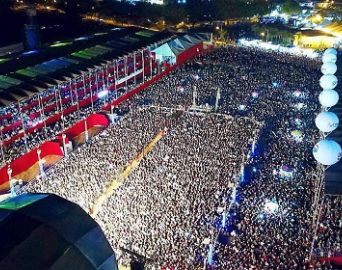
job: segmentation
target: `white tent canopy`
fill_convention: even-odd
[[[162,62],[166,61],[170,63],[171,64],[175,64],[176,62],[176,56],[172,49],[170,47],[168,43],[164,43],[166,44],[163,44],[152,51],[153,52],[156,54],[156,59]]]
[[[171,64],[175,64],[177,59],[177,56],[186,50],[204,41],[209,39],[210,41],[210,35],[208,34],[186,34],[181,37],[172,39],[166,43],[163,44],[152,50],[156,55],[156,59],[160,61],[167,61]]]
[[[176,55],[180,54],[182,52],[186,49],[187,49],[184,45],[179,38],[176,38],[176,39],[169,41],[168,44],[175,54]]]

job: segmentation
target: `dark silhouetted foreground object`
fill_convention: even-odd
[[[81,207],[71,202],[56,195],[50,194],[25,194],[0,202],[0,269],[13,270],[97,270],[118,270],[116,259],[113,251],[104,234],[99,226]]]
[[[131,270],[144,270],[144,263],[136,261],[133,261],[131,264]]]

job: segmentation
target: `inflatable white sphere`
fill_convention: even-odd
[[[336,63],[337,59],[337,56],[334,54],[324,54],[322,57],[322,62],[325,63]]]
[[[313,155],[316,160],[320,163],[327,166],[335,164],[341,159],[342,154],[342,150],[340,145],[336,142],[332,140],[326,139],[327,140],[322,140],[320,141],[314,146],[313,151]]]
[[[323,54],[325,55],[326,54],[332,54],[337,55],[337,50],[334,48],[329,48],[325,50]]]
[[[329,74],[335,74],[337,70],[337,67],[335,63],[324,63],[321,68],[321,71],[324,75]]]
[[[339,123],[339,119],[337,115],[335,113],[331,112],[320,112],[315,119],[315,122],[316,126],[320,131],[325,132],[331,132],[335,130],[338,127]]]
[[[336,76],[331,74],[326,74],[328,75],[324,75],[321,77],[319,82],[321,87],[325,90],[328,89],[333,89],[337,86],[338,80]]]
[[[330,107],[334,106],[338,103],[339,99],[339,95],[338,95],[337,91],[329,89],[321,92],[319,96],[319,100],[320,104],[324,107]]]

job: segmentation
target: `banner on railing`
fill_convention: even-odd
[[[39,173],[38,154],[37,149],[39,148],[36,148],[14,160],[9,164],[0,169],[0,193],[8,192],[9,188],[9,176],[8,169],[11,168],[11,179],[22,180],[23,182],[27,182],[33,180]],[[42,162],[44,167],[50,166],[54,164],[64,156],[59,143],[49,141],[44,143],[39,147],[40,151],[40,158]]]
[[[84,132],[86,127],[89,129],[96,126],[107,127],[109,124],[109,120],[107,116],[102,114],[93,114],[89,116],[89,117],[78,122],[74,125],[65,131],[64,134],[65,134],[71,139],[77,136],[83,132]],[[85,123],[86,120],[86,125]]]

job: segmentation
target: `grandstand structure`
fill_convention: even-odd
[[[95,68],[104,64],[108,61],[127,55],[134,50],[168,38],[172,37],[172,33],[163,33],[147,31],[139,29],[115,29],[111,31],[107,32],[96,33],[90,36],[84,36],[62,42],[56,42],[39,51],[38,50],[25,52],[13,56],[0,64],[0,74],[4,74],[0,77],[0,106],[6,106],[21,99],[29,97],[50,87],[75,78],[91,69]]]
[[[4,73],[0,76],[0,94],[1,150],[3,163],[0,172],[0,193],[8,193],[13,179],[20,179],[20,183],[24,184],[38,176],[44,167],[51,166],[60,159],[67,155],[67,151],[80,143],[84,143],[93,135],[97,133],[110,124],[108,115],[113,114],[113,108],[167,74],[179,65],[210,47],[212,34],[202,33],[177,35],[169,32],[156,32],[137,28],[123,29],[114,28],[110,31],[99,33],[86,37],[80,37],[72,41],[59,42],[52,44],[41,52],[33,51],[22,53],[15,58],[0,64],[0,72],[7,68],[10,72]],[[30,134],[45,133],[48,126],[61,125],[63,130],[51,138],[47,138],[40,146],[30,149],[27,144]],[[9,160],[5,153],[4,148],[10,148],[19,141],[23,141],[26,145],[26,153],[13,160]],[[90,108],[86,116],[79,117],[78,122],[72,125],[65,118],[85,108]],[[13,62],[17,58],[19,68],[14,70]],[[21,59],[24,63],[31,62],[29,66],[22,66]],[[51,58],[52,53],[57,57]]]

